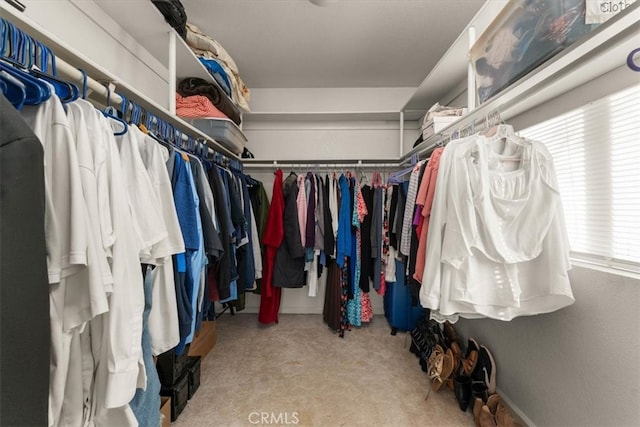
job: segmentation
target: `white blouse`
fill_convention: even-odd
[[[570,267],[568,242],[552,159],[542,143],[517,139],[492,139],[476,135],[450,144],[444,151],[438,176],[427,245],[426,264],[420,296],[423,305],[436,311],[432,316],[438,320],[457,320],[456,315],[467,317],[489,317],[508,321],[518,316],[539,314],[556,310],[574,302],[567,273]]]

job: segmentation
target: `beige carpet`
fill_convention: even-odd
[[[256,314],[224,315],[217,322],[217,345],[202,363],[201,386],[173,426],[179,427],[275,425],[324,426],[473,426],[472,414],[459,411],[453,392],[445,390],[433,394],[425,401],[428,379],[419,366],[417,359],[408,349],[409,334],[402,333],[392,336],[384,316],[376,315],[372,324],[347,332],[343,340],[325,326],[320,315],[280,315],[280,324],[266,327],[258,325]]]

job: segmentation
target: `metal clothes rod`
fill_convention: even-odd
[[[375,163],[353,162],[336,163],[331,161],[305,162],[286,161],[260,162],[245,162],[243,166],[245,170],[252,169],[270,169],[278,168],[311,169],[309,170],[318,169],[390,169],[399,167],[399,163]]]

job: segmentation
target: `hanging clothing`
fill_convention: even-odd
[[[428,161],[426,170],[416,200],[416,205],[421,208],[416,231],[419,236],[419,241],[418,250],[416,256],[416,264],[415,271],[413,278],[421,284],[424,271],[429,223],[435,192],[436,182],[439,169],[441,155],[444,149],[438,146],[432,153]]]
[[[285,206],[283,221],[283,228],[284,234],[282,243],[278,247],[274,265],[273,286],[295,288],[302,287],[306,283],[305,278],[304,266],[305,262],[305,250],[301,241],[298,218],[298,205],[297,200],[299,195],[296,175],[292,173],[285,180],[283,184],[283,194]]]
[[[406,198],[404,212],[402,219],[401,232],[401,241],[399,249],[401,254],[407,256],[410,254],[411,230],[413,219],[415,203],[418,189],[420,173],[424,162],[418,162],[414,167],[411,173],[407,191],[406,192]]]
[[[0,180],[2,187],[0,198],[0,250],[2,254],[0,310],[3,319],[0,325],[0,355],[2,362],[0,373],[0,425],[47,425],[47,405],[49,393],[48,378],[50,370],[50,335],[49,299],[46,290],[48,286],[45,229],[45,189],[44,147],[29,126],[4,96],[0,95]],[[29,339],[24,339],[25,330],[29,335]]]
[[[409,287],[413,305],[417,305],[419,297],[420,282],[416,281],[413,277],[416,267],[416,257],[418,249],[418,239],[419,237],[417,233],[416,215],[419,215],[420,207],[414,203],[412,218],[410,228],[410,250],[407,258],[405,279],[408,287]],[[419,173],[418,182],[421,182],[427,166],[427,162],[422,162]]]
[[[333,330],[339,332],[341,328],[341,300],[342,296],[341,279],[341,270],[335,262],[330,262],[328,265],[327,281],[324,305],[323,310],[323,321]]]
[[[143,322],[142,345],[146,378],[145,388],[137,388],[136,393],[130,404],[130,406],[136,417],[139,427],[157,427],[160,422],[160,416],[158,408],[161,403],[160,398],[160,392],[161,386],[152,353],[148,320],[152,305],[152,299],[153,295],[152,290],[153,283],[150,266],[143,266],[144,282],[145,306],[143,316]]]
[[[337,219],[339,221],[337,229],[337,254],[336,261],[341,268],[344,267],[344,259],[351,255],[352,250],[351,227],[351,217],[352,199],[350,193],[348,179],[342,174],[339,179],[340,207]]]
[[[361,189],[362,198],[364,202],[366,211],[370,214],[365,215],[361,225],[361,268],[362,272],[360,278],[359,285],[361,290],[366,293],[370,291],[370,285],[373,280],[374,265],[371,259],[375,257],[372,253],[372,238],[376,238],[377,233],[372,232],[373,217],[375,216],[373,203],[374,190],[368,185],[364,185]]]
[[[273,322],[277,323],[281,294],[281,288],[273,286],[273,279],[274,265],[277,251],[281,244],[284,238],[284,213],[285,205],[283,191],[283,179],[282,170],[278,169],[275,173],[272,196],[263,243],[265,246],[265,254],[263,266],[263,282],[258,320],[261,323],[268,324]]]
[[[329,175],[326,175],[323,189],[324,229],[324,251],[327,256],[335,256],[335,230],[333,227],[333,216],[332,205],[337,205],[337,200],[332,200],[332,193],[335,195],[331,190],[334,184],[332,179],[330,179]]]
[[[448,144],[441,156],[427,244],[426,262],[420,297],[423,306],[433,309],[432,316],[439,320],[458,317],[487,317],[503,320],[510,320],[518,316],[545,313],[565,307],[574,302],[567,272],[570,268],[568,241],[551,157],[543,144],[519,139],[491,139],[477,135]],[[496,276],[502,280],[501,286],[495,286]]]
[[[214,198],[215,209],[220,220],[218,224],[219,228],[222,245],[224,251],[216,264],[212,273],[218,286],[211,290],[213,291],[217,290],[217,295],[211,295],[219,300],[228,300],[231,296],[231,285],[237,278],[237,273],[233,266],[236,261],[234,244],[232,240],[233,230],[233,224],[231,220],[230,206],[227,201],[227,193],[223,179],[217,166],[212,166],[208,171],[209,182]]]
[[[180,322],[180,341],[176,349],[177,354],[182,354],[187,344],[191,342],[195,325],[195,317],[198,311],[194,311],[196,305],[195,301],[200,284],[200,273],[204,260],[204,243],[202,237],[202,224],[199,212],[199,202],[187,154],[174,152],[174,171],[172,176],[174,181],[174,197],[176,209],[185,245],[185,254],[177,256],[179,273],[184,273],[183,280],[176,284],[181,287],[176,292],[178,299],[178,307]]]

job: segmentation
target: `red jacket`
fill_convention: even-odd
[[[273,286],[273,276],[275,256],[279,246],[281,245],[284,235],[284,207],[283,184],[283,174],[280,168],[275,173],[273,192],[264,235],[262,241],[265,246],[265,250],[263,266],[263,275],[260,307],[258,319],[260,323],[268,324],[273,322],[277,323],[281,296],[281,288]]]

